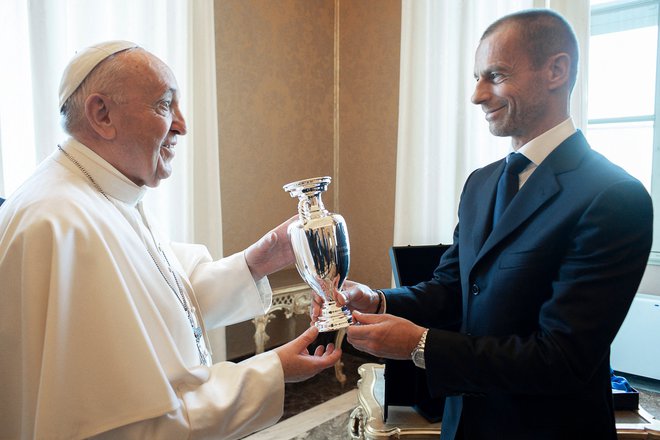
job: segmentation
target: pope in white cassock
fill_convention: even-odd
[[[273,296],[266,276],[288,265],[294,260],[286,232],[287,221],[243,252],[214,262],[203,245],[170,244],[154,230],[141,202],[147,187],[154,187],[170,175],[177,136],[186,134],[185,122],[178,105],[179,93],[172,71],[158,58],[128,41],[106,42],[79,52],[66,68],[59,91],[64,128],[70,135],[0,209],[0,439],[236,439],[276,422],[282,415],[285,382],[303,380],[334,364],[342,353],[330,344],[309,355],[306,348],[317,335],[313,326],[293,342],[239,363],[223,362],[211,364],[205,328],[231,324],[265,313]]]

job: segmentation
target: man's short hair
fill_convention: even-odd
[[[577,38],[572,27],[565,18],[558,13],[548,9],[529,9],[504,16],[493,23],[485,30],[481,38],[482,41],[503,26],[512,24],[517,26],[520,36],[519,41],[528,54],[534,68],[539,68],[546,62],[548,58],[558,53],[567,53],[571,59],[569,82],[569,91],[573,89],[577,76],[579,53]]]

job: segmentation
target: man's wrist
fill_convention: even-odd
[[[411,353],[411,358],[413,362],[416,366],[420,368],[425,369],[425,346],[426,338],[429,330],[427,327],[422,334],[416,346]]]
[[[378,300],[375,312],[377,314],[379,314],[383,305],[384,299],[384,293],[380,290],[378,289],[373,291],[378,295]]]

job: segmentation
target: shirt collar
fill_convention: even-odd
[[[138,186],[120,172],[104,159],[86,146],[73,138],[69,138],[60,146],[78,162],[87,171],[102,190],[110,197],[132,206],[136,206],[142,199],[147,190],[146,186]],[[65,162],[70,162],[67,158]]]
[[[541,164],[544,159],[558,146],[565,140],[576,132],[576,128],[571,117],[552,128],[528,142],[516,151],[523,154],[532,162],[537,166]]]

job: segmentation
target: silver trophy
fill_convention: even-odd
[[[292,196],[299,198],[298,207],[299,218],[288,226],[288,231],[296,260],[296,266],[300,275],[305,281],[323,300],[321,314],[315,324],[320,332],[332,331],[349,326],[352,320],[349,310],[336,306],[336,296],[348,274],[350,262],[350,251],[348,234],[345,221],[341,215],[330,213],[325,209],[321,199],[321,193],[325,192],[332,178],[325,176],[293,182],[282,187]]]

